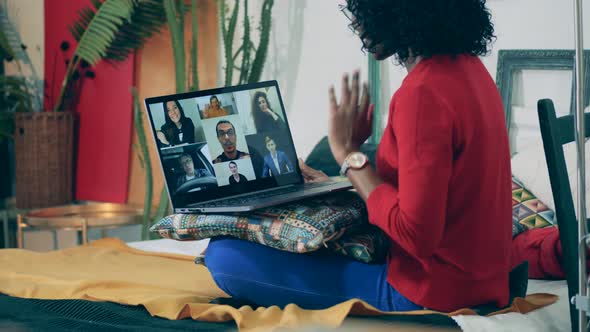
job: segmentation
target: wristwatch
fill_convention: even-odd
[[[367,155],[361,152],[351,152],[345,159],[341,167],[340,171],[340,175],[346,176],[347,171],[351,168],[356,170],[361,169],[367,165],[369,161]]]

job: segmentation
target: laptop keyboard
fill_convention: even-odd
[[[300,191],[304,188],[301,186],[289,186],[287,187],[278,189],[259,193],[242,197],[230,198],[208,203],[200,204],[199,207],[214,207],[237,206],[247,205],[250,203],[257,200],[265,198],[283,195]],[[333,185],[333,182],[323,182],[319,183],[305,184],[305,189],[313,189],[329,185]]]

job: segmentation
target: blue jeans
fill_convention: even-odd
[[[292,302],[305,309],[323,309],[354,298],[360,299],[383,311],[405,311],[423,309],[398,293],[387,281],[387,264],[369,265],[324,251],[319,251],[307,254],[296,254],[275,249],[243,240],[227,238],[215,238],[210,242],[205,255],[205,262],[217,285],[225,292],[234,298],[251,302],[265,307],[275,305],[282,307]]]

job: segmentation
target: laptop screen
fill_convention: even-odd
[[[199,202],[291,184],[303,182],[299,168],[293,142],[278,86],[276,80],[257,83],[150,98],[145,99],[146,109],[150,120],[152,132],[164,173],[168,191],[174,208],[184,208]]]

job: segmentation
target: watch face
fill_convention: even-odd
[[[348,162],[351,168],[360,168],[364,166],[364,165],[367,161],[367,157],[365,154],[361,153],[354,153],[349,156]]]

